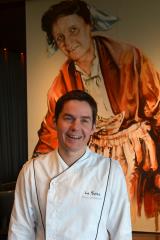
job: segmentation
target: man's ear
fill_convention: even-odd
[[[92,129],[92,135],[95,131],[96,129],[96,124],[93,124]]]
[[[57,130],[57,127],[55,117],[53,119],[53,129],[56,130]]]

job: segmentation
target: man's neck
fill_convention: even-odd
[[[90,50],[88,52],[88,54],[87,54],[78,61],[76,61],[76,64],[88,75],[92,74],[91,73],[91,70],[94,58],[95,58],[95,49],[94,44],[92,44]]]
[[[86,151],[86,148],[81,150],[77,152],[66,151],[61,149],[60,147],[58,150],[58,152],[59,154],[65,163],[69,166],[71,166],[73,164],[83,156]]]

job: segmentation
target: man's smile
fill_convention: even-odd
[[[66,136],[71,139],[77,140],[75,139],[81,139],[83,137],[81,136],[74,135],[68,134]]]

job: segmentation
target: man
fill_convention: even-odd
[[[66,92],[75,89],[80,89],[92,94],[98,105],[98,116],[96,130],[89,142],[89,147],[95,151],[118,160],[122,167],[126,178],[131,201],[138,205],[140,213],[143,200],[144,192],[152,191],[153,187],[157,189],[157,184],[154,180],[159,172],[159,161],[156,148],[159,140],[160,118],[160,79],[159,75],[152,65],[139,49],[128,44],[120,43],[108,38],[105,33],[99,32],[93,34],[92,29],[94,28],[92,19],[88,5],[82,1],[67,1],[67,0],[51,6],[42,17],[42,29],[47,33],[48,43],[52,46],[61,50],[68,58],[60,70],[51,87],[48,93],[48,111],[39,131],[39,140],[34,151],[35,156],[42,153],[46,153],[58,147],[57,134],[54,128],[52,119],[54,116],[55,103],[60,96]],[[155,210],[160,203],[155,203],[154,208],[150,209],[146,198],[145,205],[145,212],[148,217],[157,215],[160,209]],[[152,173],[152,182],[146,184],[146,179],[150,179]]]
[[[46,154],[40,156],[27,162],[21,171],[17,181],[13,211],[12,210],[8,240],[44,240],[48,240],[52,239],[61,240],[110,240],[132,240],[130,213],[130,207],[124,175],[119,163],[89,150],[87,144],[95,129],[97,108],[96,102],[88,93],[79,90],[75,90],[67,93],[58,99],[55,109],[55,118],[54,123],[57,133],[59,144],[58,149]]]

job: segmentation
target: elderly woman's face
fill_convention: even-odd
[[[92,46],[91,27],[90,25],[85,23],[84,19],[79,16],[75,14],[71,15],[67,15],[69,16],[60,17],[53,25],[52,32],[55,40],[59,49],[69,58],[75,61],[79,61],[82,59],[84,59],[90,54]]]

